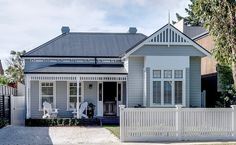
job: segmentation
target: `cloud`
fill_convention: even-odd
[[[61,33],[60,30],[61,26],[65,25],[70,26],[71,31],[94,31],[117,32],[126,32],[129,26],[134,26],[138,27],[139,32],[149,35],[167,22],[167,14],[170,9],[172,14],[177,12],[183,14],[184,14],[184,9],[189,3],[185,0],[128,0],[74,0],[5,0],[0,0],[0,33],[1,31],[0,40],[0,59],[4,59],[8,57],[11,50],[29,50],[53,38]],[[174,15],[171,17],[174,18]]]

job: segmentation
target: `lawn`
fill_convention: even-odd
[[[107,129],[112,133],[119,138],[120,138],[120,127],[115,125],[104,125],[103,127]]]

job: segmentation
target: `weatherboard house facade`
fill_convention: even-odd
[[[209,52],[197,44],[170,24],[167,24],[148,37],[143,34],[136,32],[137,28],[130,28],[127,33],[80,33],[70,32],[68,27],[62,27],[62,34],[57,37],[26,53],[23,57],[25,64],[26,102],[26,118],[42,118],[43,114],[42,108],[45,101],[49,102],[53,107],[58,109],[58,117],[73,117],[72,111],[79,110],[79,104],[85,102],[92,103],[95,107],[95,116],[99,117],[108,116],[119,116],[119,105],[123,104],[127,107],[173,107],[178,104],[188,107],[201,107],[201,57],[210,56]]]

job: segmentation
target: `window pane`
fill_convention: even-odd
[[[182,104],[182,81],[175,81],[175,104]]]
[[[161,78],[161,70],[153,70],[153,78]]]
[[[99,83],[99,101],[102,101],[102,83]]]
[[[48,102],[49,103],[53,106],[53,97],[42,97],[42,105],[41,103],[43,109],[43,104],[44,102]]]
[[[118,84],[118,101],[121,101],[121,84]]]
[[[183,70],[175,70],[175,78],[183,78]]]
[[[53,95],[53,87],[48,87],[44,86],[46,87],[42,87],[42,95]]]
[[[172,101],[171,97],[172,99],[172,82],[170,81],[164,81],[164,104],[171,104],[171,99]]]
[[[161,81],[153,81],[153,103],[156,104],[161,104]]]
[[[75,87],[70,87],[70,95],[77,95],[77,88]]]
[[[70,97],[69,104],[69,108],[72,109],[76,109],[77,99],[77,97]]]
[[[172,78],[172,70],[164,70],[164,78]]]

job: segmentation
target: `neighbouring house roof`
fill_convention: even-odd
[[[127,50],[140,41],[146,38],[147,37],[143,34],[139,33],[131,34],[133,33],[76,33],[70,32],[72,33],[63,34],[38,47],[30,51],[23,56],[24,57],[59,57],[118,57],[122,54]]]
[[[175,24],[174,25],[177,29],[186,35],[190,38],[193,39],[198,36],[204,33],[208,33],[208,31],[204,28],[200,26],[189,26],[185,24],[184,19],[181,20]]]
[[[58,74],[56,73],[61,74],[127,74],[127,72],[123,66],[124,65],[80,65],[62,64],[57,64],[55,65],[54,65],[37,69],[30,71],[24,73],[29,74]]]
[[[194,39],[194,37],[198,36],[204,33],[208,33],[207,30],[202,27],[198,26],[186,26],[184,32],[183,33],[187,35],[189,37],[193,39]]]
[[[0,75],[3,75],[4,73],[4,72],[1,61],[0,59]]]

